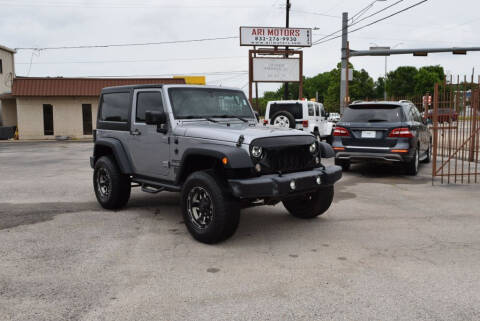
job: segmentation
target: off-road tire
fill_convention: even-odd
[[[211,171],[199,171],[191,174],[185,182],[181,194],[181,206],[185,224],[192,237],[203,243],[212,244],[225,240],[234,234],[239,224],[240,212],[240,207],[232,196],[226,193],[224,183],[216,177],[215,173]],[[196,225],[193,215],[189,209],[188,203],[189,193],[196,188],[200,188],[206,191],[213,205],[213,214],[209,224],[202,228]]]
[[[334,160],[335,165],[340,166],[342,167],[342,171],[349,171],[351,166],[351,162],[348,160],[344,160],[335,158],[335,162]]]
[[[334,192],[334,186],[328,186],[317,190],[316,192],[310,193],[291,199],[284,200],[283,204],[290,214],[298,218],[306,219],[310,219],[321,215],[327,211],[331,204],[333,200]]]
[[[93,182],[95,194],[98,201],[103,208],[113,210],[122,208],[128,203],[131,191],[131,185],[130,176],[122,174],[113,158],[110,156],[101,156],[96,162],[94,167]],[[109,194],[103,193],[99,185],[99,175],[105,175],[109,185],[107,189]]]
[[[289,128],[293,128],[294,129],[296,127],[295,120],[294,116],[289,112],[287,111],[279,111],[271,117],[271,120],[270,124],[273,125],[274,125],[275,119],[280,116],[284,116],[288,119],[289,123]]]
[[[418,146],[415,150],[414,156],[411,160],[406,163],[405,164],[405,168],[407,175],[414,176],[415,176],[418,174],[419,164],[419,149]]]

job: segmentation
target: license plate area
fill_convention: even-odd
[[[362,131],[361,134],[361,138],[376,138],[376,131]]]

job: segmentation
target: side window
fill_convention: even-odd
[[[102,99],[100,120],[104,121],[115,122],[128,122],[129,117],[130,105],[130,94],[127,92],[123,93],[109,93],[103,94]]]
[[[323,105],[321,105],[321,116],[326,117],[326,114],[325,109]]]
[[[308,115],[311,116],[315,116],[314,112],[314,108],[313,104],[309,103],[308,106]]]
[[[149,92],[145,91],[146,92],[138,92],[137,96],[136,105],[136,122],[145,122],[145,115],[146,111],[163,111],[163,101],[161,92],[157,91],[153,91]]]
[[[3,68],[2,61],[0,58],[0,74],[4,73],[3,72]]]
[[[404,106],[403,108],[403,112],[405,117],[405,121],[413,121],[413,119],[411,115],[410,108],[409,106]]]
[[[414,107],[410,105],[409,107],[409,111],[411,120],[416,122],[417,121],[418,121],[416,116],[415,109]]]
[[[320,108],[318,104],[316,104],[315,107],[316,111],[316,115],[319,116],[320,116]]]
[[[417,106],[412,105],[412,108],[414,112],[416,121],[421,122],[422,122],[422,117],[420,113],[416,107]]]

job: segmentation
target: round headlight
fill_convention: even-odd
[[[316,143],[312,143],[309,148],[310,152],[313,154],[317,152],[317,147]]]
[[[251,152],[251,153],[254,158],[260,158],[262,154],[262,147],[258,146],[253,146]]]

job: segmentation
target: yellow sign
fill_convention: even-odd
[[[204,76],[175,76],[172,78],[182,78],[184,79],[186,84],[199,85],[206,85],[206,77]]]

